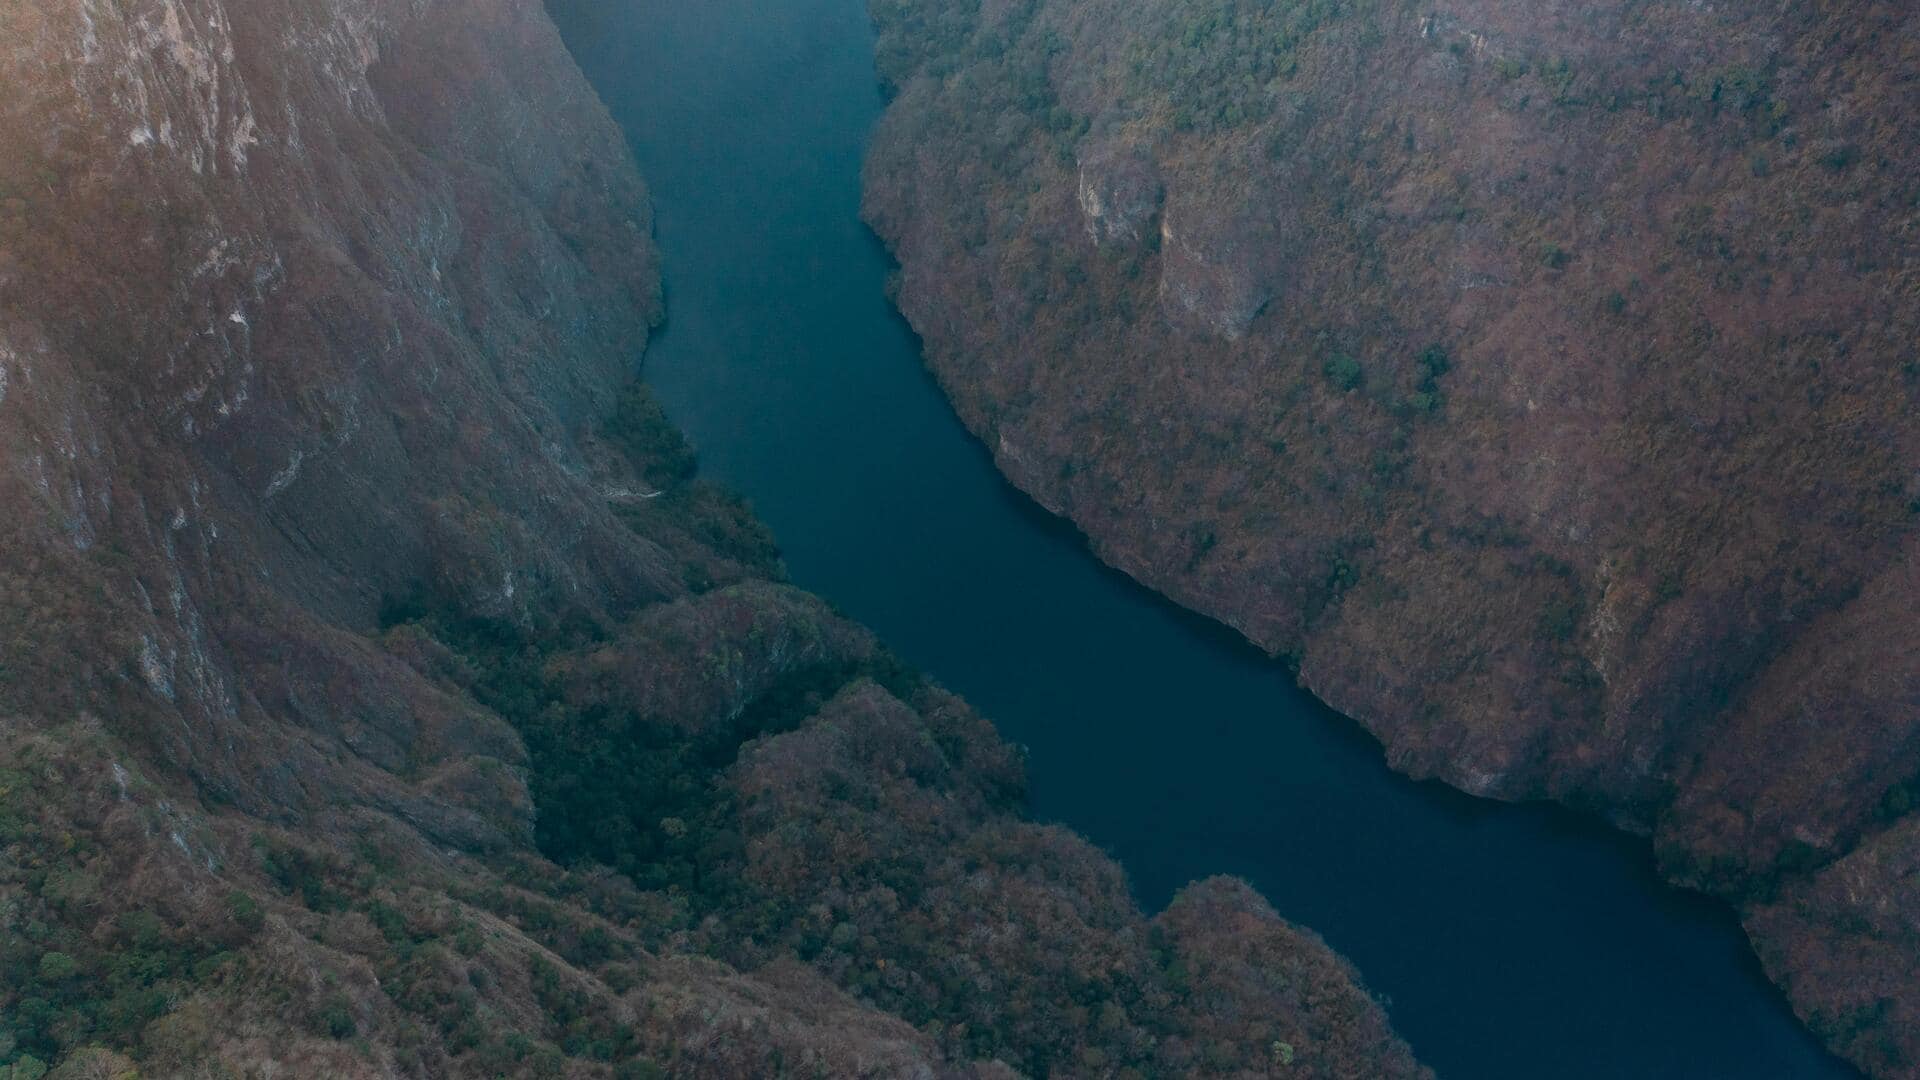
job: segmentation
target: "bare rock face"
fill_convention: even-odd
[[[1670,875],[1739,904],[1766,962],[1817,1032],[1878,1076],[1920,1070],[1920,918],[1901,879],[1920,770],[1920,422],[1920,308],[1913,280],[1917,14],[1879,1],[1779,8],[1673,2],[1308,5],[1045,0],[1020,17],[956,27],[911,0],[882,6],[882,72],[897,92],[868,163],[867,216],[901,261],[898,302],[927,342],[930,366],[1013,480],[1087,530],[1105,558],[1297,663],[1306,686],[1377,733],[1396,768],[1497,798],[1559,798],[1651,835]],[[1158,248],[1114,242],[1112,173],[1086,168],[1117,143],[1149,158],[1165,189]]]
[[[1287,246],[1272,216],[1274,209],[1227,197],[1224,206],[1182,192],[1160,221],[1160,302],[1170,321],[1231,341],[1241,339],[1279,294],[1281,261],[1277,255]]]
[[[72,707],[101,693],[131,693],[156,719],[123,721],[171,762],[244,804],[287,808],[288,790],[262,791],[247,746],[283,737],[254,669],[264,649],[285,679],[382,680],[335,627],[369,627],[382,597],[424,577],[469,575],[472,596],[563,591],[595,586],[631,598],[659,592],[663,569],[621,532],[569,460],[572,431],[621,385],[658,306],[645,192],[624,163],[622,147],[534,5],[500,3],[456,15],[439,5],[168,3],[99,9],[82,3],[10,7],[4,61],[10,88],[0,119],[8,207],[0,299],[11,384],[0,420],[8,546],[41,563],[30,590],[64,591],[74,605],[60,621],[78,634],[113,625],[118,641],[71,641],[26,669],[10,689],[18,706]],[[288,745],[313,795],[335,771]],[[381,690],[403,714],[422,691],[387,685]],[[46,611],[12,611],[9,625],[44,623]],[[520,47],[508,63],[490,59],[501,41]]]
[[[1137,244],[1147,239],[1153,218],[1160,211],[1165,191],[1155,163],[1141,147],[1108,145],[1085,148],[1079,158],[1078,202],[1086,219],[1088,232],[1096,244]]]
[[[1017,757],[966,707],[888,659],[870,634],[783,583],[773,543],[739,503],[695,480],[691,453],[633,377],[661,301],[648,198],[621,141],[535,0],[0,0],[0,1074],[53,1075],[694,1076],[1005,1077],[1016,1063],[1079,1060],[1092,1072],[1153,1063],[1153,1031],[1198,1031],[1207,1002],[1180,999],[1158,974],[1118,868],[1076,838],[1021,822]],[[1336,1070],[1418,1072],[1347,968],[1304,936],[1273,963],[1341,996],[1309,1017],[1276,1016]],[[982,940],[1019,941],[995,956],[1001,996],[966,1000],[950,969]],[[965,884],[936,923],[901,932],[899,895],[934,880]],[[1103,1028],[1063,1005],[1100,979],[1126,1000],[1127,1024]],[[1271,1052],[1251,1026],[1212,1043],[1236,1070]],[[811,853],[804,877],[775,872],[786,846]],[[1010,1013],[1014,999],[1048,1008],[1044,1027]],[[1060,878],[1035,886],[1012,868],[1042,863]],[[758,816],[767,804],[809,811],[804,823]],[[1248,933],[1296,935],[1269,917]]]

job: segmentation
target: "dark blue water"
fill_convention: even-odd
[[[1556,809],[1494,805],[1392,775],[1366,735],[1295,688],[1285,672],[1224,630],[1178,611],[1094,561],[1079,538],[1005,485],[923,372],[917,341],[883,299],[888,257],[857,218],[863,142],[880,109],[862,0],[549,0],[578,58],[630,138],[654,191],[668,283],[669,325],[644,360],[649,381],[700,449],[707,474],[744,491],[781,538],[794,578],[876,629],[898,652],[974,702],[1029,751],[1036,815],[1068,823],[1117,855],[1151,910],[1191,879],[1222,872],[1248,877],[1285,916],[1315,929],[1355,962],[1421,1058],[1449,1077],[1811,1077],[1851,1075],[1804,1033],[1759,970],[1730,911],[1659,884],[1645,846]]]

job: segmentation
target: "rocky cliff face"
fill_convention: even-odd
[[[1880,1076],[1920,1071],[1920,818],[1911,814],[1920,774],[1920,379],[1915,249],[1920,24],[1909,5],[1863,2],[1763,6],[1684,3],[1244,3],[1237,0],[1046,0],[949,4],[876,0],[882,72],[897,92],[868,167],[868,216],[902,262],[897,295],[957,407],[1018,485],[1083,527],[1104,559],[1298,663],[1303,683],[1379,735],[1396,767],[1498,798],[1557,798],[1651,833],[1671,876],[1737,902],[1768,969],[1831,1045]]]
[[[0,0],[0,787],[0,1071],[8,1075],[169,1075],[908,1076],[1167,1071],[1227,1074],[1288,1058],[1322,1076],[1421,1074],[1341,961],[1230,882],[1200,884],[1159,921],[1138,913],[1112,863],[1067,833],[1021,821],[1018,760],[965,705],[890,661],[867,633],[781,582],[777,552],[741,505],[695,480],[691,454],[631,377],[661,300],[646,195],[614,130],[532,0]]]

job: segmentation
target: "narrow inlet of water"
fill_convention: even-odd
[[[1188,881],[1220,872],[1245,876],[1288,918],[1316,930],[1356,964],[1418,1055],[1446,1077],[1800,1078],[1854,1075],[1817,1045],[1762,976],[1731,911],[1661,884],[1645,845],[1558,809],[1490,804],[1391,774],[1372,740],[1296,688],[1284,670],[1223,629],[1177,610],[1094,560],[1077,534],[1005,485],[923,370],[918,342],[884,299],[889,258],[857,217],[865,140],[881,108],[863,0],[548,0],[572,50],[628,135],[654,194],[668,286],[668,324],[643,361],[648,381],[700,450],[706,474],[745,493],[779,536],[795,579],[878,631],[896,651],[972,701],[1029,750],[1035,815],[1070,825],[1119,857],[1150,911]]]

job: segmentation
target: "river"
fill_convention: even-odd
[[[1646,845],[1557,808],[1492,804],[1390,773],[1370,737],[1296,688],[1285,670],[1222,628],[1180,611],[1095,561],[1080,536],[1006,485],[923,371],[917,339],[884,299],[890,259],[858,217],[860,163],[881,106],[863,0],[549,0],[571,48],[629,137],[655,196],[670,320],[644,360],[648,381],[699,449],[706,474],[744,493],[779,536],[794,579],[875,629],[896,651],[972,701],[1029,751],[1034,814],[1078,829],[1123,862],[1145,907],[1157,911],[1183,883],[1219,872],[1245,876],[1288,918],[1314,929],[1356,964],[1418,1056],[1449,1078],[1757,1078],[1855,1075],[1817,1046],[1762,975],[1730,910],[1660,883]]]

